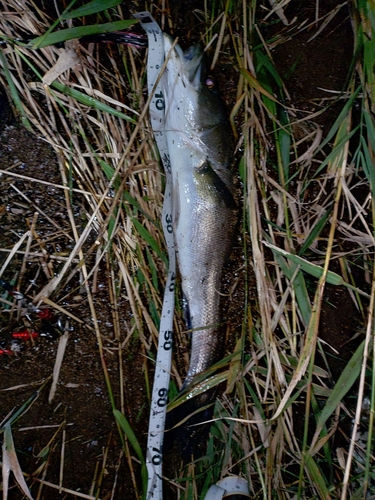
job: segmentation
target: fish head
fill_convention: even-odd
[[[164,33],[164,52],[167,60],[164,84],[164,90],[166,102],[166,111],[167,121],[173,132],[184,132],[196,140],[196,136],[209,130],[226,121],[223,104],[216,90],[212,84],[213,80],[209,74],[203,50],[199,44],[190,47],[184,51],[178,44],[174,44],[173,38]]]

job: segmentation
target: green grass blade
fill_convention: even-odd
[[[325,471],[326,477],[329,473],[331,483],[333,480],[333,472],[332,449],[329,440],[329,433],[326,425],[324,425],[321,432],[321,436],[325,442],[323,445],[323,449],[326,467],[325,466]],[[315,419],[319,418],[320,413],[321,413],[320,409],[319,404],[316,398],[316,395],[312,385],[311,390],[311,408],[314,415]]]
[[[150,220],[148,214],[143,211],[139,203],[129,192],[125,190],[123,194],[123,198],[130,206],[134,208],[138,211],[144,216]],[[115,172],[115,169],[107,163],[99,158],[98,157],[98,161],[102,169],[108,180],[111,181],[113,176]],[[117,176],[113,183],[114,188],[117,189],[121,186],[121,180],[119,176]],[[128,214],[131,215],[131,213]]]
[[[282,128],[277,131],[277,139],[276,143],[279,157],[282,165],[283,173],[283,187],[286,188],[289,182],[289,174],[290,156],[291,140],[290,125],[289,118],[285,109],[279,106],[279,117]]]
[[[321,151],[332,139],[335,135],[341,125],[341,123],[345,120],[347,116],[354,104],[362,87],[360,85],[350,96],[350,97],[337,118],[327,135],[327,136],[318,149],[317,153]]]
[[[323,427],[332,414],[356,381],[357,380],[361,370],[364,347],[365,340],[363,341],[355,352],[340,376],[327,401],[317,421],[317,427],[314,440],[315,442]]]
[[[362,150],[363,151],[362,162],[363,169],[369,182],[373,198],[375,195],[375,173],[372,154],[370,151],[369,146],[371,147],[372,151],[375,151],[375,128],[373,119],[369,113],[365,109],[363,113],[365,120],[367,132],[367,140],[362,134],[360,138]]]
[[[4,74],[7,81],[12,98],[13,102],[20,114],[21,121],[26,128],[30,131],[32,130],[31,125],[28,119],[24,109],[17,89],[10,74],[8,66],[7,61],[2,51],[0,49],[0,61],[3,68]]]
[[[104,173],[109,181],[111,181],[115,172],[115,169],[107,163],[99,158],[97,159]],[[113,182],[113,186],[115,190],[118,190],[121,184],[121,180],[119,176],[120,175],[117,175]]]
[[[271,248],[274,253],[278,253],[286,257],[290,260],[296,264],[300,265],[302,270],[315,277],[320,278],[323,274],[323,268],[298,256],[299,255],[292,254],[269,243],[264,240],[264,244],[270,248]],[[352,289],[365,296],[369,296],[366,293],[355,287],[345,282],[341,276],[331,271],[328,271],[326,281],[330,284],[337,286],[344,286],[348,288]]]
[[[132,221],[135,227],[136,231],[140,234],[142,239],[151,247],[167,267],[168,261],[167,257],[165,253],[166,252],[163,252],[156,241],[149,232],[136,218],[132,218]]]
[[[331,214],[331,210],[327,210],[315,225],[305,240],[298,254],[301,257],[316,239],[319,235],[325,226],[325,225]]]
[[[109,113],[117,117],[125,120],[134,124],[136,124],[136,121],[123,113],[118,111],[110,106],[98,100],[72,88],[68,86],[62,84],[56,81],[55,81],[50,85],[57,90],[75,99],[79,102],[83,104],[94,108],[94,109]]]
[[[224,371],[226,372],[219,373],[211,377],[207,377],[200,383],[195,384],[192,388],[185,392],[180,396],[176,399],[172,401],[168,404],[168,411],[170,411],[196,396],[204,393],[208,390],[218,385],[227,380],[228,376],[228,371]]]
[[[278,102],[273,96],[272,94],[265,89],[255,77],[253,77],[249,71],[243,68],[239,68],[241,73],[245,78],[251,87],[258,91],[273,102]]]
[[[344,152],[345,148],[347,144],[350,140],[358,131],[358,126],[344,136],[341,135],[340,140],[335,142],[334,146],[330,152],[320,165],[318,169],[316,170],[315,175],[316,176],[328,165],[335,164],[339,163],[339,160]],[[347,125],[345,121],[348,117],[345,117],[344,121],[340,125],[340,133],[345,129]]]
[[[118,410],[114,408],[113,412],[116,419],[124,433],[128,439],[139,459],[142,464],[145,464],[145,462],[142,449],[129,423],[124,415]]]
[[[264,53],[260,50],[256,50],[256,58],[257,62],[256,69],[257,75],[261,71],[269,74],[274,80],[278,88],[281,89],[283,88],[283,82],[278,73],[272,61],[269,56]]]
[[[114,408],[113,412],[114,416],[134,450],[141,464],[142,485],[144,493],[147,491],[147,483],[148,479],[146,465],[142,449],[129,423],[124,415],[118,410]]]
[[[366,78],[366,90],[370,95],[372,101],[375,102],[375,80],[374,75],[375,53],[375,45],[373,39],[374,33],[371,34],[371,39],[368,39],[368,35],[363,37],[363,43],[364,55],[363,62],[364,70]]]
[[[122,0],[92,0],[92,1],[70,12],[67,12],[61,15],[60,19],[64,20],[69,19],[91,15],[116,6],[122,3]]]
[[[138,22],[138,20],[124,20],[101,24],[86,26],[75,27],[54,32],[47,35],[43,35],[32,40],[29,45],[31,49],[37,49],[63,42],[73,39],[80,38],[85,36],[117,31],[126,29]]]
[[[322,473],[320,469],[312,457],[308,455],[306,458],[305,464],[311,478],[314,486],[318,491],[319,495],[322,500],[329,500],[332,498],[330,494],[326,484],[326,480]]]
[[[6,425],[13,425],[14,422],[19,419],[22,415],[28,411],[31,406],[38,398],[40,394],[40,393],[46,385],[50,380],[52,376],[52,375],[45,380],[38,390],[33,393],[28,399],[25,403],[23,403],[19,409],[12,415],[6,420],[0,428],[0,432],[4,429]]]
[[[370,185],[371,191],[373,198],[375,195],[375,171],[372,157],[370,152],[365,138],[362,135],[360,139],[363,152],[360,156],[363,169]]]
[[[375,151],[375,128],[374,121],[373,117],[369,114],[367,110],[363,110],[363,113],[365,120],[367,131],[367,136],[371,145],[373,151]]]
[[[305,280],[302,272],[298,272],[296,276],[295,273],[298,266],[294,263],[288,264],[286,260],[280,255],[276,252],[274,252],[275,259],[283,272],[288,279],[291,280],[293,279],[293,284],[295,292],[296,298],[299,308],[301,314],[305,325],[309,324],[311,313],[311,304],[307,289]]]

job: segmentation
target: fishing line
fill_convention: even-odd
[[[147,66],[148,94],[152,96],[149,109],[152,128],[163,164],[166,177],[166,183],[162,216],[163,229],[168,251],[169,267],[160,323],[159,338],[150,413],[146,459],[148,477],[147,494],[146,499],[163,500],[162,483],[163,444],[171,365],[175,278],[176,272],[176,263],[172,213],[172,180],[170,159],[164,127],[165,117],[165,101],[161,81],[159,77],[164,61],[164,43],[162,31],[149,12],[141,12],[134,15],[140,22],[148,37],[149,47]]]

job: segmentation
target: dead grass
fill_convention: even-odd
[[[370,437],[364,462],[356,456],[358,428],[363,420],[363,400],[370,397],[373,409],[373,392],[366,382],[366,369],[372,371],[373,302],[374,298],[372,176],[355,156],[373,158],[374,138],[363,114],[360,126],[352,117],[352,106],[359,101],[371,122],[372,94],[366,85],[366,69],[359,63],[345,93],[341,95],[343,110],[327,136],[314,121],[318,114],[326,112],[325,104],[317,112],[303,113],[290,103],[287,109],[281,103],[289,93],[273,70],[271,49],[311,26],[302,18],[289,25],[288,12],[274,2],[262,2],[263,22],[279,19],[286,27],[275,41],[267,42],[257,21],[258,13],[247,2],[229,3],[220,11],[196,12],[205,19],[207,43],[213,43],[212,66],[218,65],[220,52],[235,66],[243,69],[235,74],[236,102],[232,102],[231,122],[236,134],[243,193],[244,294],[240,306],[242,318],[232,355],[224,362],[226,390],[216,405],[216,421],[204,461],[183,471],[180,478],[166,478],[175,489],[175,498],[198,498],[212,483],[231,472],[248,477],[252,495],[257,498],[364,498],[371,487],[372,450]],[[52,186],[64,192],[66,213],[71,227],[66,235],[75,243],[57,273],[46,274],[46,285],[33,296],[35,308],[46,304],[76,322],[80,319],[62,304],[67,283],[78,278],[89,305],[92,321],[88,328],[95,333],[112,408],[125,413],[124,391],[116,399],[112,392],[113,376],[123,389],[123,352],[128,342],[139,341],[139,353],[145,357],[145,390],[149,394],[152,376],[150,352],[155,353],[166,266],[166,254],[160,222],[164,180],[148,119],[144,92],[145,54],[132,47],[108,48],[106,60],[93,43],[86,48],[71,40],[65,49],[49,46],[34,51],[22,44],[8,44],[2,51],[0,81],[9,89],[10,78],[20,102],[24,123],[53,147],[60,166],[61,181]],[[336,351],[319,338],[322,313],[329,289],[336,286],[341,294],[346,289],[367,329],[363,340],[338,381],[332,377],[329,356]],[[26,0],[6,0],[3,4],[0,32],[15,40],[25,31],[41,36],[52,22]],[[105,345],[93,294],[100,265],[107,269],[118,370],[115,376],[107,370]],[[44,255],[43,244],[34,252],[36,219],[29,231],[21,236],[2,264],[0,278],[17,252],[24,252],[24,264],[32,256]],[[83,494],[64,488],[63,476],[59,485],[49,484],[42,470],[33,473],[33,480],[62,492],[86,498],[98,498],[96,493]],[[137,499],[142,496],[134,458],[126,440],[124,450]],[[48,85],[42,77],[58,66],[61,54],[71,54],[64,71],[56,70],[58,86]],[[319,36],[337,13],[337,9],[320,18],[316,1],[315,37]],[[118,300],[124,294],[133,322],[124,332]],[[78,197],[85,213],[86,225],[78,224],[71,203]],[[345,397],[359,378],[358,404],[349,406]],[[181,317],[175,317],[177,345],[186,345]],[[342,436],[340,421],[354,419],[352,436]],[[362,150],[358,152],[357,126],[367,129]],[[182,384],[177,364],[171,370],[177,386]],[[250,280],[255,280],[256,296],[249,296]],[[1,170],[0,174],[23,178],[18,174]],[[359,261],[364,270],[351,272]],[[340,447],[332,445],[340,433]],[[359,51],[364,46],[356,32]],[[116,21],[118,10],[110,11]],[[9,420],[5,427],[9,437]]]

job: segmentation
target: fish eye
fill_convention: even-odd
[[[208,89],[212,90],[215,86],[215,81],[213,77],[212,76],[208,76],[206,79],[206,82],[205,82]]]

